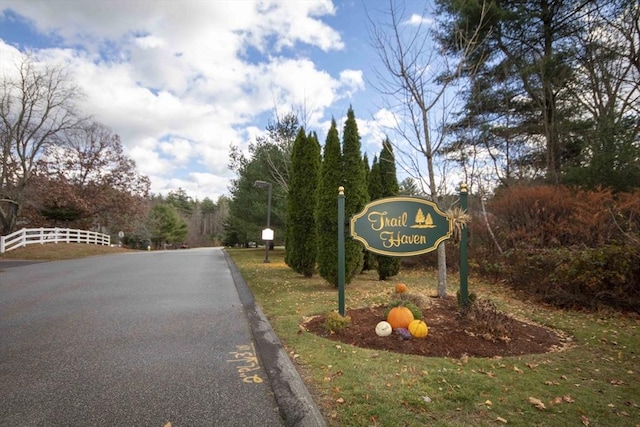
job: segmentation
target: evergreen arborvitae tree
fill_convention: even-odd
[[[392,145],[388,138],[383,143],[383,147],[381,151],[379,159],[381,184],[382,190],[382,197],[393,197],[397,195],[399,191],[399,185],[396,174],[396,165]]]
[[[343,183],[345,190],[345,218],[349,218],[362,210],[368,198],[367,184],[365,180],[365,170],[362,159],[361,152],[361,145],[354,113],[352,108],[350,107],[347,114],[347,118],[344,125],[343,136],[342,160]],[[364,259],[364,252],[361,243],[351,238],[345,240],[345,282],[350,283],[353,278],[362,271]]]
[[[315,270],[317,243],[317,233],[315,219],[316,191],[320,164],[320,147],[315,133],[307,135],[302,127],[298,133],[293,146],[291,160],[291,167],[287,205],[287,233],[285,261],[293,270],[307,277],[311,277]]]
[[[368,271],[375,268],[375,258],[374,254],[364,249],[364,258],[362,271]],[[363,155],[363,164],[365,172],[364,179],[366,184],[368,183],[371,170],[366,152]],[[371,200],[370,193],[367,185],[367,196],[366,201],[367,203]]]
[[[399,191],[399,185],[397,180],[395,159],[391,143],[388,138],[383,142],[383,146],[379,160],[380,198],[391,197],[398,195]],[[380,280],[385,280],[390,277],[397,275],[400,270],[400,265],[401,261],[399,257],[393,257],[377,255],[377,269]]]
[[[333,120],[325,142],[319,183],[318,187],[316,213],[316,221],[318,233],[318,248],[317,261],[319,274],[333,286],[338,286],[338,249],[337,242],[338,224],[337,199],[339,186],[342,185],[342,168],[340,140],[335,120]]]
[[[367,180],[369,201],[373,201],[380,198],[382,193],[381,189],[380,168],[377,156],[374,156],[373,162],[367,174]],[[377,269],[377,255],[371,252],[365,250],[364,259],[364,265],[363,270],[368,270]]]
[[[369,177],[371,170],[369,163],[367,154],[366,151],[363,155],[363,164],[365,172],[364,177],[365,178],[365,182],[369,183]],[[367,202],[371,200],[373,200],[372,199],[368,190],[367,193]]]
[[[374,156],[373,163],[369,174],[368,181],[368,190],[370,197],[372,201],[377,199],[382,198],[382,183],[380,175],[380,165],[377,156]]]

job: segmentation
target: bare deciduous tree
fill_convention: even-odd
[[[402,142],[394,141],[399,166],[419,183],[426,184],[423,188],[434,202],[440,202],[444,191],[444,175],[437,177],[436,172],[436,158],[440,153],[444,135],[445,116],[452,106],[446,95],[455,77],[466,71],[467,59],[476,49],[477,32],[470,31],[459,32],[460,50],[455,64],[429,42],[436,38],[427,23],[426,11],[419,17],[407,15],[403,2],[390,0],[386,23],[371,22],[371,38],[382,64],[382,68],[376,72],[377,81],[374,85],[385,98],[386,107],[395,117],[394,133],[399,136]],[[438,246],[438,297],[446,297],[446,256],[444,243]],[[438,115],[441,120],[431,120]],[[470,38],[462,35],[471,34]]]
[[[0,223],[3,234],[13,231],[25,201],[25,191],[33,173],[38,156],[47,146],[61,144],[60,134],[77,126],[82,120],[76,113],[74,106],[81,93],[77,86],[73,84],[65,68],[57,66],[37,64],[31,57],[25,57],[17,64],[15,76],[6,74],[0,77],[0,143],[2,148],[0,153]]]

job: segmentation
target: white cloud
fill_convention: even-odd
[[[390,110],[385,108],[378,110],[374,115],[374,119],[377,124],[382,128],[391,129],[396,127],[399,122],[397,115]]]
[[[14,47],[7,44],[0,38],[0,58],[3,58],[0,62],[0,75],[6,75],[7,77],[17,75],[17,71],[16,65],[19,64],[20,59],[22,56],[21,52]]]
[[[181,178],[168,178],[158,177],[153,180],[152,193],[157,194],[161,193],[164,194],[181,189],[185,190],[186,194],[195,199],[202,200],[207,197],[215,202],[220,195],[228,193],[229,179],[218,175],[207,173],[190,173],[187,179]]]
[[[193,147],[191,142],[183,138],[170,138],[169,140],[161,142],[159,146],[160,150],[165,154],[169,156],[176,166],[182,166],[186,165],[193,154]]]
[[[142,174],[150,176],[161,176],[172,172],[174,169],[170,162],[166,159],[161,158],[158,148],[158,142],[154,139],[150,138],[146,138],[127,150],[127,154],[136,162],[138,169]]]
[[[344,45],[337,31],[315,18],[335,14],[335,8],[330,0],[300,1],[266,1],[242,2],[254,5],[251,11],[252,15],[249,19],[246,12],[233,28],[239,31],[248,44],[264,52],[270,49],[270,45],[266,42],[271,38],[276,38],[272,46],[278,52],[285,48],[292,48],[299,42],[318,47],[324,51],[344,49]],[[233,3],[234,7],[238,3]]]
[[[63,41],[57,47],[37,51],[39,57],[68,63],[85,95],[81,109],[120,135],[126,153],[135,160],[141,173],[150,176],[154,193],[179,188],[196,191],[201,199],[210,191],[209,197],[214,198],[227,191],[231,173],[227,168],[230,143],[245,149],[249,141],[263,132],[256,119],[273,110],[288,111],[295,105],[305,105],[306,125],[322,134],[328,130],[326,112],[342,100],[348,100],[365,87],[362,71],[346,67],[330,75],[313,56],[346,48],[339,33],[323,21],[324,17],[334,15],[336,10],[331,0],[283,1],[234,0],[200,1],[184,0],[179,2],[144,0],[77,1],[73,0],[32,0],[28,1],[5,1],[0,7],[0,13],[8,8],[28,18],[37,31]],[[17,51],[0,41],[2,69],[9,55],[17,55]],[[194,165],[204,169],[193,172]]]
[[[406,24],[413,26],[420,26],[422,25],[429,26],[433,25],[434,21],[433,18],[413,13],[410,17],[406,22]]]
[[[159,37],[148,35],[149,36],[138,37],[134,40],[136,45],[143,49],[152,49],[165,46],[166,44],[165,40]]]
[[[364,81],[362,70],[345,70],[340,73],[340,82],[345,86],[347,96],[351,96],[355,91],[359,90],[363,90],[365,86]]]

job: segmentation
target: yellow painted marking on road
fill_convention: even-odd
[[[247,345],[236,345],[236,351],[229,352],[229,354],[233,355],[233,359],[226,361],[229,363],[239,363],[241,364],[236,366],[236,370],[244,383],[262,383],[263,379],[257,374],[250,375],[251,372],[259,370],[260,368],[259,362],[253,344]]]

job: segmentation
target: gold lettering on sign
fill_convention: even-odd
[[[380,238],[382,242],[382,246],[388,249],[397,247],[408,244],[413,245],[426,245],[427,241],[426,236],[417,234],[413,234],[409,235],[398,232],[386,231],[380,232]]]
[[[350,234],[354,239],[363,243],[365,248],[374,253],[391,256],[410,256],[428,252],[434,250],[440,242],[449,238],[453,230],[453,221],[448,215],[442,212],[435,203],[423,199],[408,197],[391,197],[379,199],[368,204],[360,212],[352,216],[349,221],[351,226]]]
[[[394,217],[389,217],[387,212],[381,212],[373,211],[368,214],[367,218],[371,224],[372,229],[375,231],[380,231],[386,228],[390,228],[407,227],[407,213],[405,212],[398,216]]]
[[[389,229],[408,228],[429,228],[433,227],[433,222],[430,213],[425,217],[420,208],[416,216],[416,224],[409,227],[407,223],[408,215],[406,211],[399,215],[390,217],[387,211],[373,211],[368,214],[367,218],[371,225],[372,230],[380,232],[379,236],[383,247],[387,249],[399,247],[403,245],[427,245],[427,237],[420,234],[405,234],[400,231],[392,231]]]

